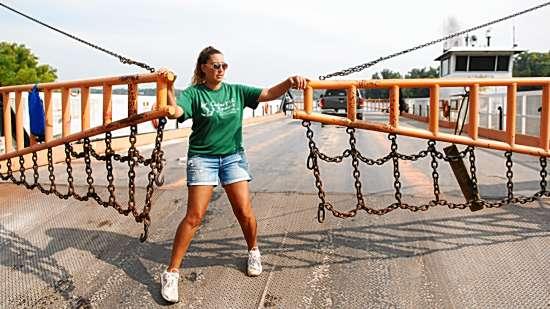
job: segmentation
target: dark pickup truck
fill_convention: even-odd
[[[347,115],[347,91],[344,89],[330,89],[325,91],[325,92],[320,99],[319,106],[321,113],[326,114],[334,115],[343,116]],[[364,115],[362,114],[366,112],[366,100],[364,99],[359,91],[357,91],[356,96],[356,109],[357,113],[356,118],[362,120]]]

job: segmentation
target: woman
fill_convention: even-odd
[[[169,266],[161,275],[162,295],[169,302],[179,302],[178,289],[179,269],[189,245],[205,214],[215,186],[220,182],[228,197],[234,213],[242,229],[248,248],[248,258],[247,275],[258,276],[262,272],[261,257],[257,244],[257,222],[251,206],[248,183],[252,178],[248,169],[248,162],[242,146],[242,130],[243,110],[246,106],[255,109],[259,102],[274,100],[284,94],[289,88],[302,89],[306,87],[307,80],[299,76],[293,76],[270,88],[263,89],[241,85],[224,83],[223,79],[228,66],[222,53],[213,47],[206,47],[199,55],[192,80],[192,85],[183,91],[176,101],[171,91],[169,100],[171,105],[178,104],[178,122],[193,118],[192,133],[189,138],[189,146],[187,168],[188,202],[186,215],[177,228]]]

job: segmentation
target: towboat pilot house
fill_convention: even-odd
[[[491,78],[508,78],[512,77],[512,73],[513,55],[523,51],[515,49],[492,49],[473,47],[454,47],[446,51],[440,56],[434,59],[440,62],[440,78],[466,78],[464,77],[476,78],[484,77]]]

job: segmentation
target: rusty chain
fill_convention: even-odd
[[[104,140],[105,144],[105,155],[100,155],[95,152],[89,138],[85,138],[79,143],[83,144],[81,153],[76,151],[71,143],[66,143],[64,147],[68,189],[66,193],[60,192],[57,188],[54,170],[53,153],[52,148],[47,148],[47,165],[49,185],[47,189],[39,182],[39,173],[38,156],[37,152],[32,152],[32,164],[33,178],[32,182],[28,182],[25,172],[25,156],[19,156],[19,168],[15,171],[11,159],[6,159],[6,173],[1,173],[2,165],[0,163],[0,178],[4,181],[10,181],[18,185],[23,185],[29,189],[37,188],[46,195],[53,194],[62,199],[74,198],[81,201],[95,200],[97,204],[107,207],[112,207],[122,214],[127,215],[132,214],[137,222],[144,222],[144,232],[140,237],[140,241],[146,241],[148,234],[148,229],[151,222],[149,213],[152,205],[152,198],[155,186],[159,186],[163,184],[162,173],[164,166],[164,153],[161,149],[166,118],[161,118],[156,132],[155,145],[152,151],[151,157],[146,159],[141,155],[136,147],[137,126],[130,126],[131,132],[129,136],[130,145],[127,155],[120,155],[115,153],[112,148],[112,132],[106,132]],[[116,200],[113,170],[113,161],[128,162],[129,171],[128,200],[126,209]],[[150,170],[148,174],[145,203],[141,214],[137,209],[135,203],[135,182],[136,174],[135,169],[140,166],[147,166]],[[104,200],[96,191],[93,175],[92,164],[92,158],[105,162],[107,173],[107,183],[108,199]],[[87,192],[81,195],[75,191],[72,160],[84,158],[87,188]],[[17,172],[20,177],[15,177]]]
[[[451,209],[465,209],[478,204],[488,208],[494,208],[516,203],[523,204],[532,202],[542,197],[550,197],[550,192],[546,190],[547,185],[546,176],[547,159],[543,156],[539,159],[541,168],[540,175],[540,190],[531,196],[514,197],[513,189],[512,152],[505,152],[506,163],[507,197],[497,201],[490,201],[483,199],[469,201],[461,203],[454,203],[441,198],[441,194],[439,186],[439,160],[448,161],[462,160],[467,157],[470,165],[470,175],[472,182],[472,188],[476,195],[479,191],[477,176],[477,171],[474,147],[468,146],[456,156],[447,155],[437,150],[435,141],[429,139],[427,149],[414,154],[406,155],[398,152],[397,136],[393,134],[387,135],[391,143],[390,153],[383,157],[375,159],[367,158],[360,153],[356,146],[355,128],[346,128],[349,139],[350,148],[345,150],[341,155],[331,157],[321,152],[314,141],[314,134],[309,121],[303,121],[302,125],[306,128],[306,136],[308,140],[309,154],[307,158],[307,168],[313,171],[315,183],[320,201],[318,205],[318,220],[321,224],[325,219],[325,210],[330,211],[335,217],[342,218],[354,217],[359,210],[364,210],[369,214],[383,215],[399,208],[415,212],[424,211],[436,206],[446,206]],[[351,157],[353,171],[354,185],[356,193],[356,207],[349,211],[338,211],[331,202],[327,201],[320,172],[318,159],[330,163],[341,163],[346,157]],[[399,160],[416,161],[426,157],[430,154],[432,174],[434,199],[423,205],[411,205],[402,201],[402,185],[400,179]],[[359,168],[359,161],[371,166],[385,164],[391,160],[393,165],[394,189],[394,196],[395,202],[383,208],[374,209],[366,205],[361,189],[362,187]]]

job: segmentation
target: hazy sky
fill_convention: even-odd
[[[5,4],[108,49],[158,68],[167,66],[178,75],[177,88],[188,86],[199,50],[210,44],[221,50],[230,66],[226,76],[227,81],[260,86],[270,86],[291,75],[297,74],[316,79],[320,75],[357,65],[443,36],[449,19],[454,17],[462,30],[542,3],[547,0],[509,0],[369,1],[322,0],[310,1],[285,0],[269,1],[206,0],[156,1],[145,0],[121,1],[107,0],[85,1],[63,0],[0,0]],[[122,64],[116,59],[49,30],[0,7],[0,40],[25,44],[39,57],[39,61],[57,67],[59,80],[65,80],[146,72],[142,69]],[[512,47],[512,30],[515,25],[516,40],[520,48],[532,51],[550,51],[550,10],[550,6],[491,27],[492,47]],[[377,65],[368,70],[350,75],[348,79],[367,79],[374,73],[386,68],[405,73],[411,69],[438,65],[433,60],[442,52],[442,45],[438,44]],[[474,33],[483,41],[485,30]]]

